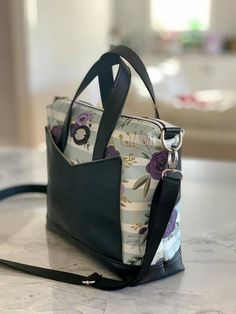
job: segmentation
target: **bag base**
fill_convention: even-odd
[[[51,231],[61,236],[68,241],[84,252],[89,254],[93,256],[96,260],[100,262],[110,269],[120,277],[123,279],[134,277],[138,272],[141,266],[130,265],[124,264],[112,259],[102,255],[90,248],[79,240],[70,234],[61,227],[50,220],[47,215],[47,222],[46,226],[47,230]],[[170,260],[151,266],[149,271],[141,283],[145,283],[161,279],[185,270],[182,260],[181,249],[179,249],[173,258]]]

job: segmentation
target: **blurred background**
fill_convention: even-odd
[[[184,128],[186,132],[184,147],[185,155],[211,159],[236,160],[236,0],[230,0],[102,0],[98,1],[86,0],[0,0],[0,146],[15,146],[36,148],[40,150],[45,149],[44,136],[44,126],[46,122],[46,105],[50,103],[55,96],[67,96],[71,98],[87,70],[111,45],[124,44],[134,49],[141,57],[146,65],[155,89],[161,118]],[[134,75],[132,87],[127,102],[125,111],[132,114],[146,116],[154,116],[150,100],[141,80]],[[84,95],[83,100],[89,101],[95,105],[99,104],[99,92],[95,82]]]

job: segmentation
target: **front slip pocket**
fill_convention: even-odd
[[[90,248],[103,255],[118,261],[122,261],[122,242],[120,216],[120,187],[121,181],[122,161],[120,156],[74,165],[70,164],[66,158],[54,143],[48,128],[46,128],[47,152],[48,173],[47,206],[47,212],[48,216],[52,222],[58,225],[74,237]]]

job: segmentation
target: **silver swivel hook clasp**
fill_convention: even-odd
[[[182,179],[182,173],[180,170],[176,169],[178,164],[179,158],[179,154],[178,152],[182,145],[183,133],[182,129],[179,134],[179,140],[178,145],[175,146],[177,147],[169,147],[166,142],[165,135],[165,129],[163,129],[161,133],[161,141],[163,146],[168,152],[168,168],[165,169],[162,173],[162,178],[169,172],[175,173],[179,173],[181,176]]]

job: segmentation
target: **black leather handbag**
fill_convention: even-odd
[[[106,53],[91,67],[78,89],[72,101],[65,97],[56,98],[48,107],[48,124],[46,128],[48,185],[25,185],[6,188],[0,192],[0,199],[4,199],[15,194],[32,192],[47,193],[47,228],[57,233],[78,247],[84,249],[120,276],[120,280],[106,278],[95,272],[86,276],[0,259],[0,263],[27,273],[71,284],[85,285],[104,290],[116,290],[163,278],[185,269],[181,257],[179,219],[180,187],[182,178],[180,153],[182,142],[183,130],[160,119],[155,104],[155,97],[152,85],[144,64],[132,50],[123,46],[116,46]],[[130,87],[131,71],[124,59],[130,64],[142,79],[149,92],[154,104],[156,119],[145,118],[121,114]],[[77,101],[79,96],[95,77],[98,77],[103,108],[98,108],[82,101]],[[115,80],[113,76],[113,65],[119,65]]]

